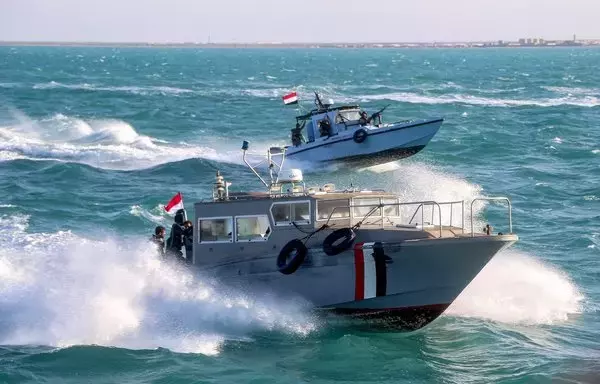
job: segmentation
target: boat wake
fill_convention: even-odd
[[[305,310],[304,303],[281,303],[262,295],[260,300],[245,294],[223,290],[208,279],[198,277],[177,267],[163,263],[155,257],[155,249],[144,239],[105,240],[101,241],[86,239],[69,232],[45,233],[28,233],[28,216],[0,216],[0,345],[45,345],[59,347],[78,345],[118,346],[133,349],[168,348],[174,351],[207,354],[217,354],[224,341],[246,339],[251,332],[267,330],[302,336],[318,329],[318,324]]]
[[[577,287],[564,272],[544,262],[539,258],[514,248],[510,248],[496,255],[448,309],[444,315],[471,318],[477,318],[511,324],[551,324],[567,320],[570,314],[576,314],[582,311],[584,298]],[[417,162],[390,163],[364,169],[362,173],[370,172],[385,177],[389,184],[389,188],[402,196],[404,201],[416,201],[423,200],[446,201],[465,200],[465,221],[466,229],[470,230],[470,220],[469,209],[471,201],[477,196],[485,196],[483,188],[432,166]],[[486,204],[474,203],[474,231],[480,231],[487,222],[483,215]],[[442,207],[442,221],[444,225],[449,224],[449,207]],[[461,212],[455,209],[453,220],[454,225],[461,222]],[[438,216],[434,215],[434,224],[439,222]]]
[[[58,114],[44,119],[34,120],[22,114],[13,113],[19,122],[13,124],[0,126],[0,161],[20,159],[64,161],[81,163],[98,168],[120,170],[141,169],[192,158],[199,158],[223,162],[232,162],[231,159],[239,159],[239,148],[231,151],[217,151],[209,147],[165,141],[139,134],[131,125],[123,121],[110,119],[87,120]],[[231,156],[235,152],[236,156]]]
[[[570,314],[576,314],[582,312],[583,296],[567,275],[563,272],[526,253],[514,250],[506,250],[501,253],[490,262],[447,310],[446,315],[465,317],[472,317],[505,323],[530,325],[543,324],[553,324],[567,321]]]

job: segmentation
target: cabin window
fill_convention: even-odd
[[[380,198],[363,198],[357,199],[356,197],[353,201],[353,205],[356,205],[353,208],[353,213],[354,217],[364,217],[371,212],[374,208],[374,211],[368,217],[374,217],[381,216],[381,209],[379,208],[375,209],[380,203]]]
[[[272,219],[275,225],[291,225],[293,222],[297,224],[310,224],[310,201],[302,201],[300,202],[288,202],[274,203],[271,208]]]
[[[384,211],[384,216],[397,217],[401,216],[400,215],[399,210],[398,200],[393,198],[383,198],[382,201],[383,204],[396,204],[383,207]]]
[[[274,204],[271,209],[273,220],[275,224],[287,224],[291,221],[290,218],[291,211],[290,210],[290,206],[287,204]]]
[[[360,118],[360,114],[358,110],[348,110],[346,111],[340,111],[336,117],[336,122],[337,124],[344,123],[351,125],[353,123],[357,123],[357,122]]]
[[[232,234],[233,230],[233,221],[231,217],[217,217],[213,218],[201,218],[198,220],[199,236],[199,243],[216,242],[233,242],[233,238]]]
[[[349,199],[337,199],[335,200],[317,200],[317,220],[328,220],[331,214],[331,220],[350,218]]]
[[[236,241],[265,241],[269,238],[271,231],[269,220],[267,215],[259,215],[257,216],[250,216],[236,217]]]

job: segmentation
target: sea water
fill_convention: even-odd
[[[348,382],[472,383],[597,382],[600,378],[599,256],[600,246],[600,102],[599,48],[491,49],[212,49],[0,47],[0,382],[188,382],[319,383]],[[270,146],[287,144],[297,108],[283,105],[281,96],[296,89],[305,108],[311,108],[313,90],[338,104],[358,104],[372,112],[388,104],[383,121],[444,116],[444,126],[423,151],[409,159],[357,170],[317,165],[302,168],[308,184],[389,188],[408,200],[465,200],[468,207],[475,196],[507,196],[513,201],[513,228],[521,240],[492,260],[440,319],[413,333],[385,333],[333,326],[312,315],[305,303],[227,290],[208,277],[160,263],[148,241],[156,224],[169,226],[172,220],[162,206],[180,190],[189,214],[196,200],[209,197],[217,168],[236,190],[262,187],[241,161],[241,141],[248,140],[253,151],[263,152]],[[477,221],[506,231],[507,219],[503,206],[489,203],[476,211]]]

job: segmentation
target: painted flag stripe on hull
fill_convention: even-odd
[[[365,257],[363,249],[364,247],[370,248],[375,243],[357,243],[354,248],[355,266],[355,300],[361,300],[376,297],[377,289],[377,282],[376,267],[374,258],[369,255]]]
[[[354,248],[355,266],[355,300],[363,300],[387,295],[387,262],[382,243],[357,243]],[[365,256],[365,248],[367,253]]]

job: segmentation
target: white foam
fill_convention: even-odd
[[[131,206],[129,213],[134,216],[141,217],[147,220],[152,223],[159,225],[167,226],[171,224],[173,219],[164,209],[164,204],[160,204],[152,210],[145,210],[142,206],[138,205]]]
[[[510,248],[498,255],[487,265],[450,307],[445,314],[464,317],[473,317],[513,324],[551,324],[568,320],[568,315],[582,312],[583,296],[577,288],[563,272],[552,266],[522,252]]]
[[[392,100],[402,102],[422,104],[454,104],[458,103],[463,104],[499,107],[530,106],[548,107],[566,105],[570,105],[584,107],[591,107],[600,106],[600,98],[593,96],[567,96],[556,98],[524,99],[511,99],[480,97],[466,94],[452,94],[437,96],[424,95],[407,92],[395,92],[386,94],[357,96],[355,100],[367,102],[377,100]]]
[[[51,82],[37,84],[32,87],[35,89],[54,89],[61,88],[75,90],[97,91],[112,92],[118,92],[129,93],[137,95],[177,95],[191,93],[198,93],[200,92],[191,89],[165,86],[109,86],[84,83],[80,84],[66,84],[54,81],[49,81]]]
[[[259,89],[253,88],[243,90],[242,93],[251,96],[259,98],[278,98],[283,96],[291,91],[291,88],[284,88],[280,87],[274,88],[268,87],[270,88],[263,88]],[[300,85],[292,88],[298,93],[298,95],[301,100],[303,99],[302,90],[304,87]],[[269,86],[268,83],[264,85]]]
[[[457,202],[464,201],[465,225],[465,231],[470,231],[470,215],[471,203],[475,197],[483,196],[483,190],[481,186],[471,183],[457,176],[431,165],[404,160],[404,161],[387,163],[363,169],[362,172],[370,171],[377,173],[386,173],[388,183],[386,189],[397,193],[403,202],[435,201],[439,203],[446,202]],[[441,222],[445,225],[462,226],[462,204],[456,203],[452,205],[440,205],[439,209],[435,206],[426,206],[422,216],[420,212],[413,219],[420,223],[423,219],[436,225],[440,223],[439,214],[441,209],[442,218]],[[479,217],[483,209],[487,204],[483,201],[477,201],[473,204],[474,230],[479,233],[485,224]],[[411,218],[418,206],[418,204],[402,207],[403,217]]]
[[[513,246],[495,257],[482,271],[451,306],[445,314],[453,316],[473,317],[508,323],[539,324],[549,324],[567,320],[568,315],[581,312],[583,296],[577,288],[563,272],[526,253],[518,250]],[[435,200],[439,202],[444,201],[465,200],[465,226],[470,231],[470,220],[469,209],[471,201],[477,196],[484,195],[481,187],[436,167],[429,165],[404,161],[385,164],[363,170],[389,174],[391,189],[399,193],[403,201]],[[474,231],[480,231],[486,222],[482,216],[485,205],[474,203]],[[442,223],[448,224],[450,211],[442,208]],[[460,223],[460,210],[454,210],[453,225]],[[431,217],[431,211],[426,211],[425,218]],[[434,223],[439,223],[438,216],[434,215]],[[414,207],[406,213],[414,212]]]
[[[211,148],[200,146],[176,144],[139,134],[134,127],[124,121],[111,119],[85,120],[60,114],[42,120],[34,120],[16,111],[14,115],[18,123],[0,128],[0,161],[8,161],[18,159],[49,160],[77,162],[104,169],[136,169],[145,168],[161,164],[193,158],[201,158],[226,162],[232,162],[232,158],[241,160],[238,149],[235,152],[237,156],[232,156],[233,151],[218,152]]]
[[[83,238],[70,232],[27,234],[27,216],[0,216],[0,345],[24,345],[31,344],[63,347],[73,345],[91,344],[132,348],[148,348],[165,347],[175,351],[214,354],[219,352],[220,345],[231,335],[245,337],[254,330],[276,330],[302,336],[318,327],[300,304],[280,303],[261,297],[253,297],[251,291],[243,294],[222,289],[208,279],[200,279],[189,271],[162,263],[156,258],[154,246],[144,239],[131,239],[98,241]]]
[[[21,83],[4,82],[0,82],[0,87],[3,88],[14,88],[19,86],[20,84]]]
[[[281,88],[277,88],[275,89],[249,89],[243,90],[243,93],[254,97],[265,98],[273,98],[283,96],[286,92],[287,91]]]
[[[543,89],[560,94],[573,95],[600,96],[600,88],[571,87],[555,86],[542,86]]]

